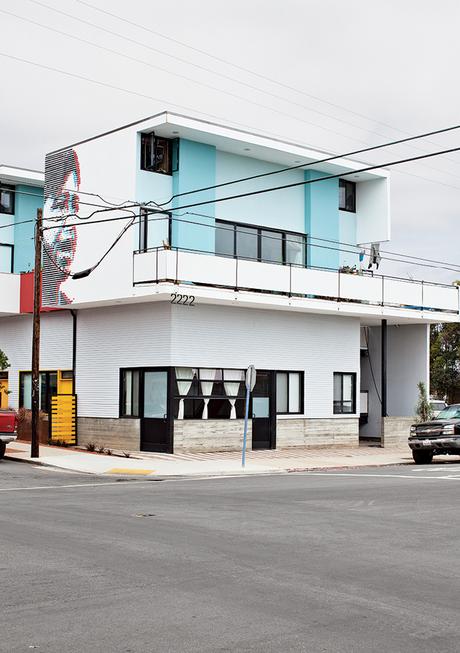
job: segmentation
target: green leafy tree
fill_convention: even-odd
[[[460,389],[460,324],[446,323],[431,326],[430,347],[430,382],[431,392],[439,397],[447,398],[448,403],[452,403],[455,391]]]
[[[430,420],[432,417],[432,410],[427,394],[426,386],[424,382],[420,381],[417,385],[419,393],[418,398],[416,409],[416,415],[418,421],[423,422]]]
[[[1,350],[0,351],[0,371],[2,371],[6,370],[9,366],[9,362],[7,357],[5,353]]]

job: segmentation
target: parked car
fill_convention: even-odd
[[[4,457],[7,443],[17,439],[17,427],[18,421],[16,412],[11,410],[0,410],[0,460]]]
[[[412,451],[413,458],[416,464],[430,464],[434,455],[445,454],[460,455],[460,404],[454,404],[441,411],[435,419],[425,422],[414,424],[410,427],[410,435],[408,441],[409,446]]]
[[[430,399],[429,403],[430,403],[431,408],[432,412],[432,417],[436,419],[439,414],[439,413],[447,407],[447,403],[443,400],[435,399]]]

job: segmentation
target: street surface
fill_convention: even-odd
[[[453,653],[460,650],[459,620],[460,568],[458,562],[460,534],[460,465],[458,459],[425,467],[403,466],[251,477],[179,480],[123,479],[78,474],[6,460],[0,462],[1,618],[0,651],[7,653],[35,650],[39,653],[249,652],[408,653]]]

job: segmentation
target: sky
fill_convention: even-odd
[[[0,59],[1,70],[0,163],[43,170],[46,152],[135,120],[167,109],[338,153],[343,153],[460,123],[460,90],[456,75],[460,52],[458,33],[460,5],[456,0],[441,0],[436,3],[426,0],[281,0],[199,0],[132,0],[20,0],[0,3],[1,32]],[[459,265],[460,217],[460,152],[392,168],[391,196],[392,238],[383,249]],[[460,130],[359,156],[360,160],[380,164],[441,149],[460,147]],[[460,277],[460,272],[383,261],[381,272],[448,283]]]

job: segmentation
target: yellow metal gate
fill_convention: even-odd
[[[66,394],[59,394],[51,397],[51,441],[60,441],[72,445],[76,445],[76,395]]]

